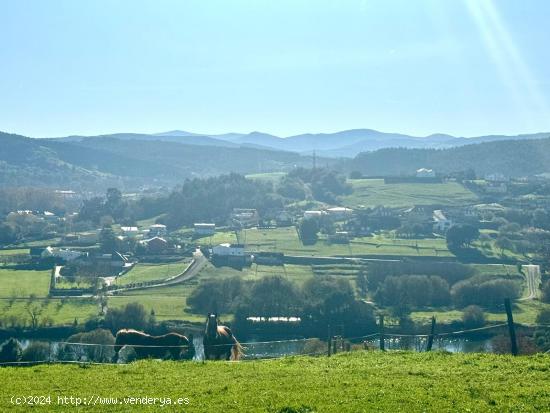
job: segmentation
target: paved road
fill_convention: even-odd
[[[540,266],[531,264],[529,265],[523,265],[522,267],[525,274],[526,278],[528,293],[527,297],[522,298],[522,300],[527,300],[534,299],[538,298],[539,294],[539,290],[541,281]]]
[[[114,292],[131,291],[141,290],[154,288],[161,287],[178,284],[182,283],[189,280],[197,275],[203,267],[207,264],[208,260],[206,258],[198,248],[193,254],[193,259],[187,268],[181,273],[173,277],[167,279],[160,283],[136,287],[122,288],[108,292],[109,295],[113,295]]]

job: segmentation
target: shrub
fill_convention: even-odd
[[[47,342],[43,342],[37,341],[39,342],[33,342],[23,350],[21,360],[24,361],[49,361],[51,357],[50,356],[50,346]]]
[[[0,349],[0,362],[15,362],[20,361],[22,354],[22,349],[21,345],[18,340],[14,338],[10,338],[10,339],[3,343]]]
[[[478,306],[474,305],[470,305],[463,310],[462,320],[465,328],[470,329],[474,328],[478,328],[484,326],[486,322],[486,318],[484,313],[482,309]]]

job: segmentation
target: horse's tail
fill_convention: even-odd
[[[234,336],[232,336],[233,342],[233,344],[231,350],[231,359],[235,361],[239,360],[245,353],[244,352],[244,348]]]

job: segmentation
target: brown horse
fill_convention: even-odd
[[[115,350],[117,358],[121,347],[128,346],[133,348],[136,354],[137,358],[167,358],[175,360],[184,359],[192,359],[194,355],[194,347],[192,341],[183,335],[173,332],[158,336],[152,336],[143,332],[131,329],[125,329],[117,331],[115,342]]]
[[[203,340],[204,352],[206,360],[212,359],[216,360],[220,359],[231,360],[239,360],[243,354],[243,348],[241,345],[233,335],[229,327],[221,325],[218,325],[218,319],[216,314],[209,313],[206,322],[205,334]]]

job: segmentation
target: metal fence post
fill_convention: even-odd
[[[510,338],[511,344],[511,352],[515,357],[518,353],[518,348],[513,317],[510,299],[506,298],[504,301],[507,316],[507,320]]]

